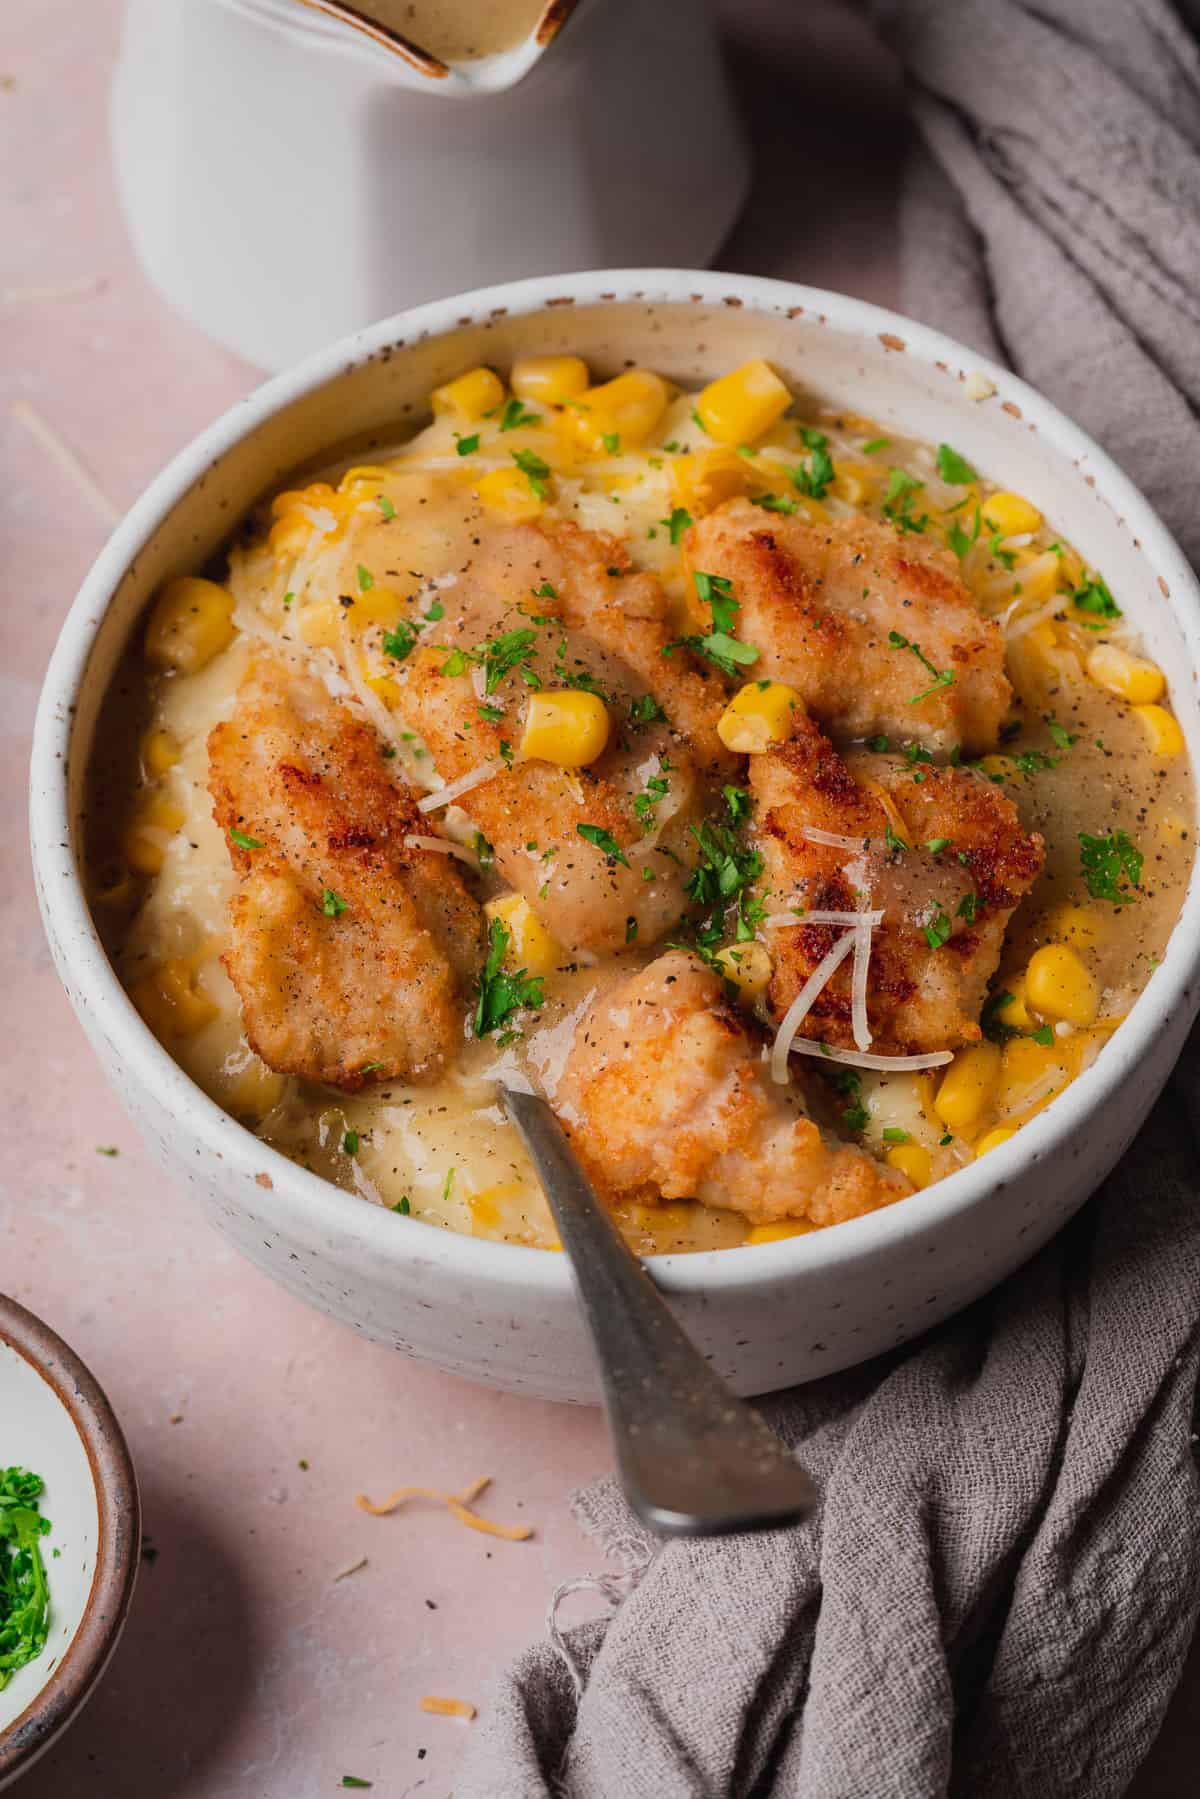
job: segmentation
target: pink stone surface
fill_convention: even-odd
[[[0,773],[0,990],[4,998],[0,1284],[62,1331],[103,1382],[131,1440],[155,1557],[144,1567],[126,1635],[102,1688],[68,1736],[22,1783],[31,1799],[317,1799],[356,1773],[380,1795],[449,1794],[467,1725],[422,1715],[417,1699],[429,1691],[485,1704],[494,1672],[541,1632],[551,1589],[596,1559],[568,1517],[568,1492],[609,1465],[600,1416],[489,1393],[398,1358],[302,1307],[228,1250],[153,1167],[96,1067],[54,974],[36,913],[24,841],[24,784],[36,690],[61,617],[106,532],[103,520],[12,411],[29,404],[85,463],[115,507],[125,507],[169,456],[258,378],[167,310],[133,264],[115,202],[107,157],[105,103],[120,14],[118,0],[6,0],[0,11]],[[856,23],[832,7],[729,3],[738,85],[752,91],[762,174],[723,263],[893,300],[897,84]],[[456,1488],[486,1472],[496,1484],[481,1506],[495,1518],[535,1524],[533,1540],[515,1545],[472,1534],[428,1504],[383,1520],[360,1514],[352,1497],[412,1481]],[[1193,1792],[1200,1668],[1194,1667],[1138,1793],[1162,1799]],[[31,290],[68,282],[87,290],[38,299]]]

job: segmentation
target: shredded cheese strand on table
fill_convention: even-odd
[[[476,1707],[469,1702],[453,1698],[427,1695],[422,1697],[419,1703],[422,1711],[430,1714],[460,1718],[469,1721],[476,1717]]]
[[[533,1527],[522,1525],[505,1525],[483,1518],[470,1509],[472,1503],[491,1483],[491,1477],[484,1475],[461,1493],[454,1494],[419,1486],[398,1487],[384,1502],[373,1502],[361,1493],[355,1496],[355,1504],[361,1510],[373,1516],[383,1516],[389,1514],[410,1498],[426,1498],[445,1505],[453,1517],[468,1527],[487,1535],[511,1541],[525,1541],[533,1535]]]

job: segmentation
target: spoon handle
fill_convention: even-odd
[[[622,1239],[588,1181],[549,1106],[538,1096],[500,1087],[503,1104],[530,1151],[568,1255],[598,1359],[620,1479],[633,1510],[652,1528],[666,1535],[713,1535],[786,1526],[805,1518],[816,1498],[811,1480],[762,1419],[715,1374],[676,1321],[647,1270]]]

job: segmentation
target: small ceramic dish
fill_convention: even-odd
[[[42,1653],[17,1671],[0,1693],[0,1789],[17,1780],[72,1722],[100,1679],[119,1641],[135,1585],[140,1547],[140,1515],[136,1478],[124,1437],[106,1397],[87,1368],[61,1338],[15,1301],[0,1296],[0,1466],[24,1466],[46,1482],[40,1503],[53,1528],[41,1541],[50,1595],[49,1636]]]
[[[794,388],[930,443],[949,442],[998,485],[1035,493],[1047,517],[1109,581],[1155,662],[1172,671],[1172,701],[1195,767],[1200,767],[1200,591],[1187,562],[1145,499],[1093,441],[1011,373],[922,325],[848,297],[761,279],[678,270],[638,270],[530,280],[428,304],[350,337],[262,388],[211,427],[155,481],[102,551],[68,618],[46,679],[35,733],[31,806],[34,866],[47,933],[65,986],[106,1070],[153,1150],[243,1252],[300,1296],[360,1331],[453,1372],[544,1397],[590,1401],[598,1397],[591,1355],[565,1257],[407,1222],[317,1177],[258,1140],[195,1086],[143,1023],[109,965],[89,911],[80,861],[86,769],[102,698],[150,597],[164,579],[204,567],[256,501],[339,446],[383,446],[423,422],[431,389],[467,368],[535,353],[575,352],[603,377],[637,361],[691,387],[756,356],[770,360]],[[998,1283],[1066,1222],[1126,1149],[1171,1069],[1200,1000],[1200,887],[1194,874],[1161,965],[1095,1063],[1010,1141],[921,1194],[830,1229],[758,1246],[656,1258],[655,1275],[696,1342],[739,1392],[756,1394],[840,1369],[912,1337]]]

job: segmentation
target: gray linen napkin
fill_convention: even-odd
[[[457,1799],[715,1799],[722,1795],[816,1799],[1104,1796],[1124,1792],[1161,1722],[1200,1609],[1200,1507],[1192,1434],[1200,1335],[1200,1040],[1194,1037],[1154,1114],[1119,1169],[1068,1230],[993,1294],[904,1351],[768,1401],[765,1411],[821,1482],[823,1510],[809,1527],[727,1542],[656,1546],[632,1520],[611,1480],[574,1496],[577,1517],[614,1563],[611,1618],[529,1651],[500,1683],[456,1787]],[[1086,426],[1146,490],[1194,560],[1200,557],[1200,423],[1200,56],[1179,12],[1154,0],[879,0],[874,15],[908,70],[922,141],[906,189],[901,231],[906,310],[1009,362]]]

